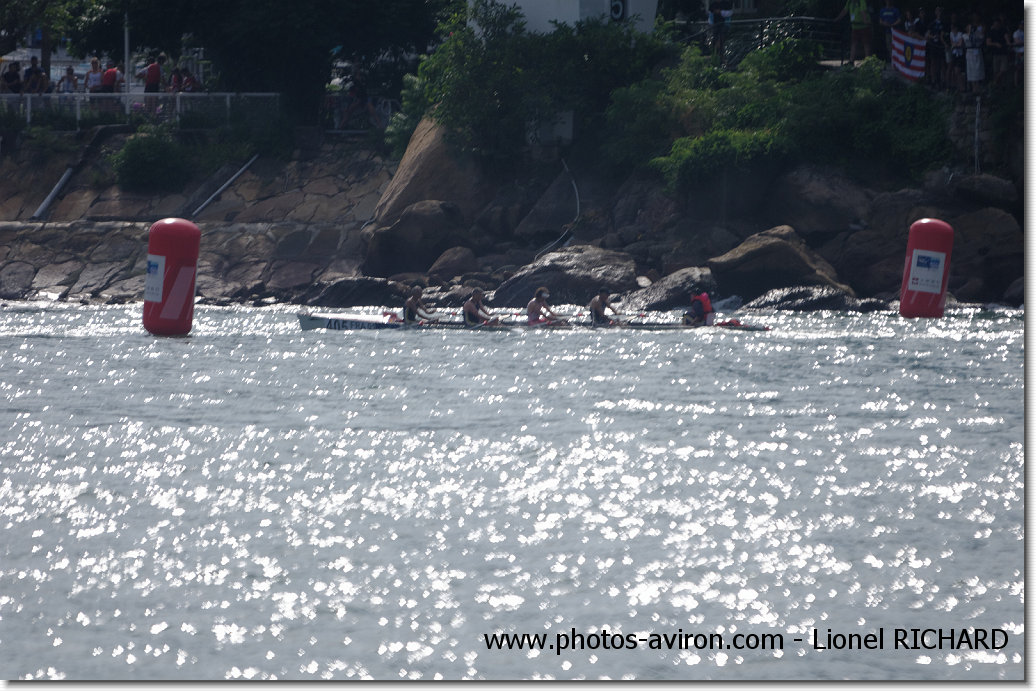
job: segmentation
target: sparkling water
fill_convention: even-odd
[[[154,338],[140,327],[141,305],[95,307],[52,303],[7,303],[0,315],[0,677],[8,679],[638,679],[794,680],[819,679],[1024,679],[1023,579],[1023,314],[956,309],[941,320],[905,320],[893,314],[771,313],[738,317],[772,326],[770,332],[573,330],[301,332],[291,308],[198,308],[190,338]]]

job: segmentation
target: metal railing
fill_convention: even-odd
[[[152,122],[158,123],[173,122],[184,128],[219,127],[241,119],[247,122],[272,120],[278,115],[280,106],[280,93],[154,93],[130,92],[126,93],[53,93],[37,95],[0,94],[0,125],[45,125],[57,130],[78,130],[95,125]]]
[[[370,128],[385,129],[394,113],[399,111],[401,106],[398,100],[374,96],[370,97],[370,105],[361,103],[345,92],[326,93],[322,102],[319,115],[320,121],[325,129],[331,132],[365,132]]]
[[[822,47],[822,60],[845,62],[848,58],[847,23],[824,18],[804,17],[777,17],[772,18],[732,20],[725,28],[723,58],[723,63],[729,67],[736,67],[748,53],[791,38],[812,40]],[[712,26],[706,22],[693,22],[682,26],[682,38],[687,43],[699,45],[705,55],[714,52]]]

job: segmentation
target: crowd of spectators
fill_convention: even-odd
[[[0,72],[0,94],[38,95],[55,93],[65,95],[77,93],[122,93],[127,85],[123,64],[110,60],[103,69],[100,59],[96,57],[90,59],[90,69],[80,77],[70,65],[60,80],[54,82],[39,65],[39,59],[34,55],[23,72],[20,61],[9,62]],[[135,75],[144,85],[145,92],[190,92],[202,90],[199,81],[186,67],[176,66],[170,70],[166,69],[167,59],[163,53],[149,58],[147,65]]]
[[[935,7],[931,14],[925,6],[899,8],[894,0],[886,0],[873,18],[885,38],[877,44],[884,49],[883,58],[892,61],[892,28],[925,42],[925,82],[933,88],[963,92],[981,92],[989,85],[1011,84],[1021,86],[1024,80],[1024,31],[1022,16],[1010,17],[1000,12],[988,16],[979,10],[945,13],[942,7]]]

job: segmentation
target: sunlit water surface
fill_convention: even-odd
[[[592,331],[420,332],[301,332],[289,309],[198,308],[191,338],[151,338],[140,326],[140,306],[102,307],[8,302],[0,319],[0,677],[88,679],[815,679],[1023,679],[1023,320],[1020,312],[997,315],[959,310],[941,320],[908,320],[885,314],[771,313],[750,317],[773,327],[768,333]],[[895,628],[1000,629],[1010,637],[1002,649],[895,649]],[[782,646],[758,650],[648,646],[650,635],[782,635]],[[546,634],[548,644],[583,637],[583,649],[489,650],[486,634]],[[815,649],[828,632],[886,634],[883,649]],[[638,638],[635,649],[603,647],[617,633]]]

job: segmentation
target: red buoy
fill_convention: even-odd
[[[192,327],[197,262],[199,255],[201,231],[196,225],[189,221],[177,218],[166,218],[155,223],[150,227],[143,313],[143,325],[149,333],[160,336],[182,336],[188,334]]]
[[[904,317],[942,317],[944,312],[953,242],[953,229],[949,224],[937,219],[924,218],[913,223],[910,228],[906,253],[900,301],[900,314]]]

